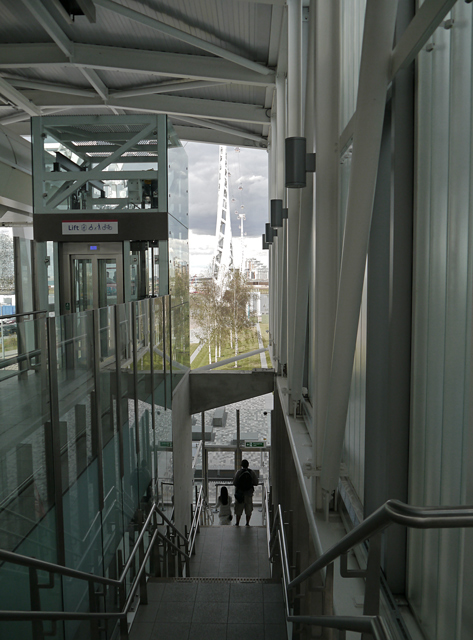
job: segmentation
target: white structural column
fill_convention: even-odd
[[[307,186],[301,192],[301,197],[297,262],[296,293],[295,307],[297,311],[294,321],[294,334],[292,338],[293,351],[292,398],[298,402],[302,397],[303,375],[307,333],[307,323],[311,261],[311,239],[312,220],[314,213],[314,173],[306,173]],[[315,22],[316,12],[314,0],[311,1],[309,12],[309,29],[307,73],[304,134],[307,142],[307,153],[315,153],[314,73],[315,69],[314,51],[315,43]]]
[[[277,314],[279,318],[278,333],[279,355],[279,362],[282,367],[287,364],[287,257],[286,249],[287,245],[287,220],[283,220],[283,226],[278,232],[278,285],[280,289],[279,294],[279,305],[277,310]],[[286,81],[284,75],[279,71],[276,80],[276,108],[277,130],[276,128],[277,142],[276,148],[277,156],[277,198],[283,200],[283,208],[286,204],[286,190],[284,184],[285,153],[284,149],[285,145],[286,119]]]
[[[347,413],[359,316],[379,158],[387,88],[390,78],[390,69],[397,4],[397,0],[367,0],[356,112],[353,151],[339,285],[329,394],[326,421],[321,479],[322,490],[329,493],[337,488]]]
[[[321,469],[326,417],[337,301],[338,273],[338,216],[339,134],[339,83],[332,80],[340,74],[340,11],[338,2],[316,2],[315,69],[315,99],[317,160],[316,175],[315,216],[313,220],[313,235],[316,249],[312,253],[312,280],[310,322],[310,360],[314,363],[313,370],[318,373],[311,378],[310,395],[314,409],[314,418],[312,439],[314,446],[314,464]],[[318,508],[322,507],[321,492],[317,492]]]
[[[300,137],[302,132],[302,0],[288,0],[288,71],[287,80],[288,102],[288,137]],[[292,392],[292,379],[294,368],[294,355],[293,346],[294,326],[296,311],[297,252],[298,248],[300,205],[300,189],[289,189],[288,194],[288,206],[289,214],[287,228],[287,338],[287,357],[288,361],[287,372],[289,392]],[[288,405],[292,411],[292,402]]]
[[[270,293],[272,293],[273,301],[271,309],[274,315],[272,323],[271,336],[273,345],[272,352],[275,361],[279,362],[279,351],[280,347],[279,340],[279,328],[280,320],[278,315],[278,311],[280,304],[279,275],[278,271],[279,261],[278,257],[279,253],[281,228],[277,229],[278,236],[274,236],[273,243],[270,248],[271,260],[271,274]],[[270,199],[277,199],[277,165],[278,161],[277,157],[278,153],[277,130],[277,117],[275,112],[272,112],[271,119],[271,136],[270,159]],[[271,211],[268,216],[271,218]]]

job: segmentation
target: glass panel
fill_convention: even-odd
[[[173,218],[169,216],[169,278],[171,298],[171,341],[172,368],[173,378],[173,389],[177,386],[182,376],[190,367],[189,320],[189,260],[188,229]]]
[[[150,449],[151,408],[152,390],[150,347],[150,333],[149,300],[143,300],[135,303],[136,339],[137,353],[136,357],[137,369],[135,373],[138,393],[139,419],[139,444],[138,491],[136,504],[146,511],[151,495],[151,471],[152,465]]]
[[[93,287],[92,264],[92,260],[87,258],[73,259],[72,260],[72,265],[74,296],[74,311],[79,312],[88,310],[93,308]]]
[[[48,561],[57,562],[56,543],[56,514],[54,506],[54,473],[51,465],[52,455],[51,422],[49,402],[49,366],[46,345],[46,319],[23,322],[20,331],[16,326],[4,336],[6,356],[0,360],[0,548],[31,556]],[[0,599],[3,609],[22,610],[30,609],[30,598],[28,582],[28,569],[3,563],[0,568]],[[0,638],[32,638],[32,623],[0,622]],[[54,589],[40,591],[42,609],[56,610],[61,608],[60,593],[60,583],[56,581]],[[18,339],[23,342],[24,348],[19,358],[17,347]],[[55,637],[62,638],[61,624]],[[40,575],[41,582],[47,582],[46,576]]]
[[[165,369],[165,385],[166,393],[165,391],[166,408],[172,409],[172,362],[171,355],[172,357],[171,346],[171,311],[170,296],[166,296],[163,298],[164,308],[164,337]]]
[[[4,345],[6,358],[0,360],[0,549],[15,550],[24,538],[41,523],[54,502],[54,478],[46,466],[51,461],[52,449],[50,434],[49,382],[46,344],[46,323],[45,318],[21,323],[5,337]],[[19,356],[17,343],[22,342],[24,346]],[[38,548],[37,557],[44,557],[44,552]]]
[[[100,509],[99,505],[97,452],[98,438],[96,416],[96,395],[94,388],[93,312],[89,311],[61,317],[57,321],[57,339],[59,430],[61,454],[60,460],[63,495],[65,557],[67,566],[102,576],[103,571]],[[67,610],[88,611],[87,586],[78,581],[66,580],[64,584],[64,605]],[[79,631],[86,633],[87,625],[76,622],[66,622],[66,638],[74,638]]]
[[[35,199],[35,212],[39,214],[55,212],[74,212],[99,214],[103,212],[128,211],[147,209],[158,211],[158,122],[166,117],[147,114],[109,118],[105,116],[76,116],[74,123],[54,116],[48,118],[46,128],[41,121],[34,124],[33,131],[33,143],[35,147],[35,187],[40,189],[41,196]],[[94,169],[94,177],[88,179],[87,172]],[[163,170],[167,165],[163,162]],[[39,145],[40,153],[36,152]]]
[[[109,258],[105,259],[98,259],[98,283],[99,307],[104,307],[117,304],[118,300],[117,283],[117,263],[115,258]]]
[[[157,484],[158,498],[160,506],[165,509],[172,506],[174,490],[173,487],[173,465],[172,442],[172,411],[156,407],[156,438],[157,460]]]
[[[168,212],[177,220],[188,228],[188,161],[187,154],[168,119],[167,123],[168,131],[168,196]]]
[[[130,251],[130,301],[138,300],[139,296],[139,252],[135,251]]]
[[[108,307],[99,310],[100,352],[99,381],[99,389],[101,404],[101,426],[103,457],[104,508],[102,514],[102,531],[104,554],[104,565],[105,575],[116,578],[116,550],[124,534],[124,525],[122,511],[122,504],[123,500],[122,491],[120,453],[120,438],[118,426],[117,405],[118,393],[116,371],[115,312],[113,308]]]

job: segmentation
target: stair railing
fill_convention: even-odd
[[[43,628],[43,621],[50,621],[55,625],[57,621],[72,620],[87,620],[90,626],[90,640],[101,640],[101,628],[100,623],[106,620],[116,620],[120,626],[120,640],[126,640],[129,636],[127,617],[135,600],[138,589],[141,603],[147,604],[147,582],[146,567],[149,559],[152,573],[160,576],[159,541],[163,547],[163,565],[171,560],[174,566],[177,559],[178,574],[183,575],[190,576],[189,565],[191,554],[195,552],[195,539],[199,528],[201,513],[205,503],[205,496],[201,487],[190,531],[188,536],[183,535],[154,502],[151,507],[127,561],[121,568],[119,579],[108,578],[0,549],[0,561],[27,567],[29,571],[29,580],[30,600],[34,609],[29,611],[0,611],[0,621],[32,621],[33,640],[44,640],[47,635]],[[53,588],[56,575],[81,580],[87,585],[90,607],[89,612],[69,611],[41,611],[40,589]],[[106,588],[116,589],[119,611],[100,611],[100,600],[103,596]],[[139,560],[139,567],[127,592],[127,576],[135,565],[136,556]],[[49,573],[49,580],[45,583],[40,583],[38,574],[39,570]],[[151,532],[151,538],[145,550],[145,532]],[[164,527],[167,535],[162,532]],[[156,519],[161,517],[161,523]]]
[[[340,630],[344,634],[347,630],[372,636],[377,640],[387,640],[391,637],[384,620],[380,617],[381,537],[384,530],[393,524],[398,524],[411,528],[419,529],[468,528],[473,527],[473,508],[466,506],[448,507],[415,507],[396,500],[389,500],[380,507],[297,576],[292,579],[288,551],[287,539],[281,504],[276,508],[268,542],[269,558],[273,561],[279,550],[287,621],[297,624],[305,624]],[[329,603],[333,603],[333,562],[340,557],[340,572],[343,577],[361,577],[365,579],[365,592],[363,616],[335,616],[331,610],[328,615],[294,615],[294,604],[299,601],[299,593],[294,593],[305,580],[326,569],[325,590],[329,592],[326,599]],[[362,570],[348,570],[347,554],[351,549],[369,539],[367,568]],[[266,491],[266,509],[270,512],[269,495]]]

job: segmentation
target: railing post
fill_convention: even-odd
[[[323,607],[324,615],[334,615],[333,598],[334,572],[334,563],[332,562],[326,567],[325,584],[323,595]],[[334,636],[334,632],[332,629],[326,628],[323,632],[328,640],[332,640]],[[345,639],[345,631],[339,631],[339,640]]]
[[[190,567],[189,546],[189,537],[187,525],[185,525],[185,531],[184,529],[185,537],[185,551],[186,555],[185,559],[186,573],[186,577],[190,577]],[[194,547],[193,552],[195,555],[195,549]]]
[[[89,609],[91,613],[95,613],[99,611],[98,610],[94,584],[93,580],[89,580],[88,583]],[[90,640],[100,640],[100,636],[99,621],[97,618],[90,618]]]
[[[29,566],[29,578],[30,600],[31,611],[40,611],[41,609],[37,571],[35,567]],[[33,620],[32,623],[33,640],[44,640],[44,635],[43,622],[40,620]]]
[[[119,608],[122,613],[125,609],[126,603],[126,576],[124,576],[118,588],[118,594]],[[126,617],[120,619],[120,640],[127,640],[129,636],[128,635],[128,623]],[[123,559],[123,553],[120,548],[117,553],[118,573],[120,577],[123,571],[124,566]]]
[[[147,591],[146,571],[143,571],[140,578],[140,602],[143,604],[148,604]],[[140,541],[138,550],[139,562],[139,571],[144,563],[145,550],[144,549],[144,535]],[[141,510],[137,510],[137,518],[140,529],[143,527],[143,515]]]
[[[177,551],[177,561],[178,577],[183,577],[183,573],[182,554],[180,553],[181,549],[181,540],[180,536],[176,536],[176,541],[179,551],[178,553]]]
[[[161,577],[160,554],[159,555],[160,540],[159,536],[155,541],[150,557],[150,573],[155,577]],[[153,533],[158,529],[157,518],[156,510],[153,514],[153,525],[152,529]]]
[[[366,574],[365,591],[363,615],[379,615],[380,597],[380,577],[381,569],[380,565],[381,555],[381,547],[382,533],[378,532],[369,539],[369,553]],[[362,634],[362,640],[370,640],[370,634]]]
[[[175,577],[175,559],[173,549],[170,543],[167,547],[167,577]],[[171,533],[169,525],[167,527],[167,538],[171,543],[173,537]]]

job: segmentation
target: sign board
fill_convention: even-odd
[[[159,447],[166,448],[172,448],[172,441],[159,441],[158,444]]]
[[[118,234],[118,220],[71,220],[69,221],[62,221],[62,235],[72,235],[70,236],[78,235],[82,236],[87,234],[96,235]]]
[[[265,443],[264,442],[254,441],[245,441],[245,447],[256,448],[264,448]]]

